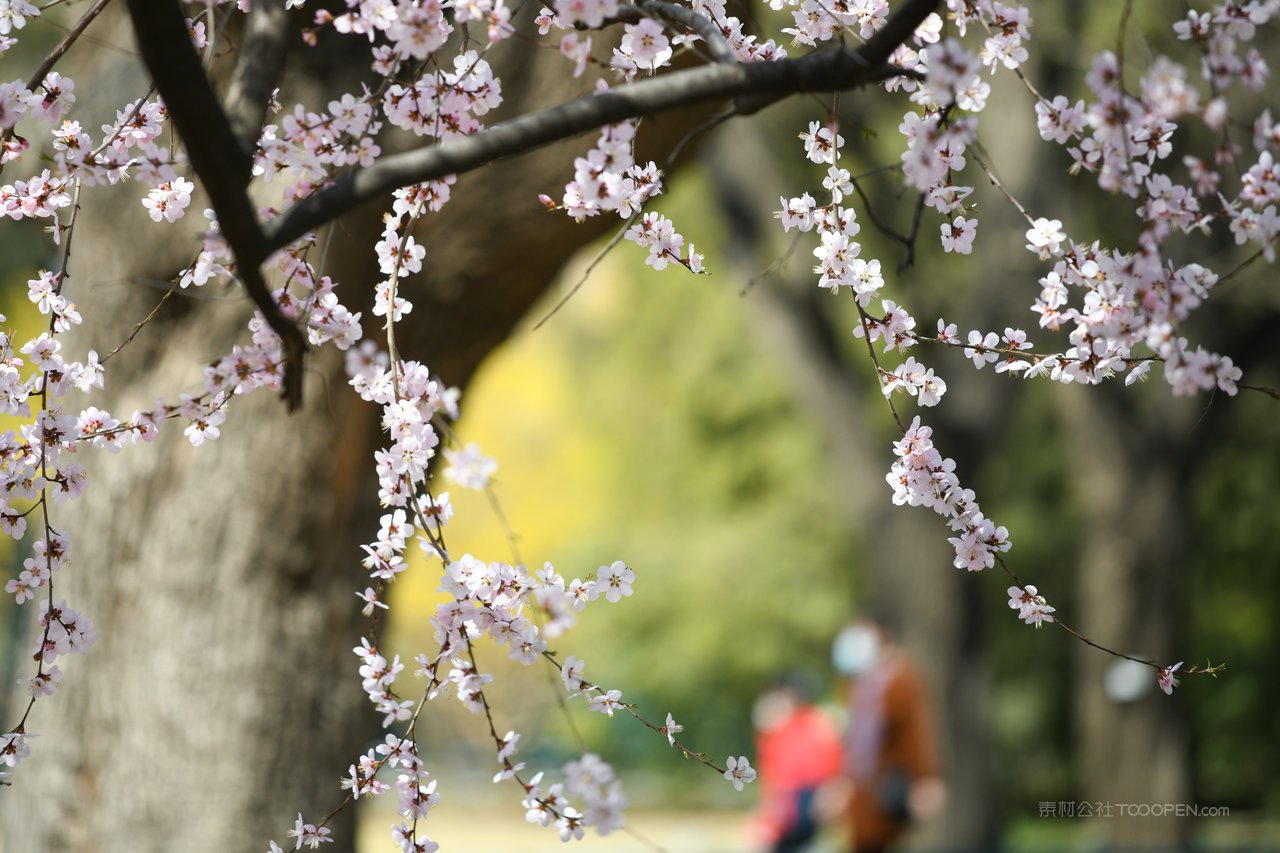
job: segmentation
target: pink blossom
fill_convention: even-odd
[[[1158,684],[1161,690],[1167,695],[1171,695],[1173,688],[1179,684],[1179,679],[1175,677],[1174,673],[1183,665],[1183,662],[1179,662],[1167,668],[1160,668],[1158,671]]]

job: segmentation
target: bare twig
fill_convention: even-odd
[[[1267,395],[1275,399],[1280,400],[1280,391],[1274,388],[1268,386],[1254,385],[1238,383],[1237,387],[1244,390],[1250,390],[1259,392]]]
[[[1265,255],[1265,249],[1259,249],[1227,273],[1218,279],[1214,286],[1219,287],[1233,279],[1251,266],[1257,261]]]
[[[632,216],[597,255],[591,261],[576,284],[531,328],[535,331],[539,329],[562,309],[565,304],[583,287],[595,269],[621,241],[631,223],[635,218],[637,214]]]
[[[907,258],[914,258],[914,241],[907,235],[903,234],[887,224],[879,217],[857,177],[851,175],[850,180],[856,193],[862,201],[865,211],[872,224],[884,235],[904,245],[907,250]]]

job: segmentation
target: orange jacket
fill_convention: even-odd
[[[911,782],[938,775],[938,759],[932,719],[926,690],[920,674],[901,652],[895,650],[868,673],[853,681],[850,688],[850,728],[846,743],[846,771],[853,780],[853,796],[849,815],[855,849],[873,849],[888,846],[907,828],[906,799]]]

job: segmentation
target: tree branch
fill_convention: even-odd
[[[775,62],[716,64],[671,73],[594,94],[503,122],[466,138],[383,158],[370,167],[348,173],[326,188],[301,201],[263,226],[269,250],[281,249],[309,231],[367,201],[403,186],[465,172],[602,126],[695,103],[736,97],[735,111],[749,114],[789,94],[847,89],[908,73],[885,62],[939,4],[939,0],[907,0],[882,29],[856,50],[842,47]]]
[[[259,269],[271,251],[258,223],[247,189],[251,176],[251,160],[223,110],[188,35],[186,22],[178,1],[127,0],[139,50],[182,140],[189,160],[210,199],[222,234],[235,255],[238,278],[272,330],[281,338],[284,355],[283,395],[293,410],[301,403],[302,357],[307,345],[301,332],[279,309]]]
[[[234,134],[240,142],[241,149],[251,156],[256,146],[273,92],[283,72],[287,53],[288,15],[282,0],[256,0],[251,8],[237,64],[233,73],[226,99],[226,113]]]

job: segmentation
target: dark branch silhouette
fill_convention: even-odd
[[[235,256],[237,276],[273,331],[281,338],[284,351],[283,394],[291,409],[296,409],[301,401],[302,357],[307,345],[301,331],[283,315],[266,285],[260,267],[270,252],[247,191],[253,163],[217,98],[189,36],[183,12],[177,0],[158,2],[151,0],[128,0],[128,7],[141,55],[180,135],[192,167],[208,195],[222,234]],[[245,111],[253,107],[251,89],[245,89]]]

